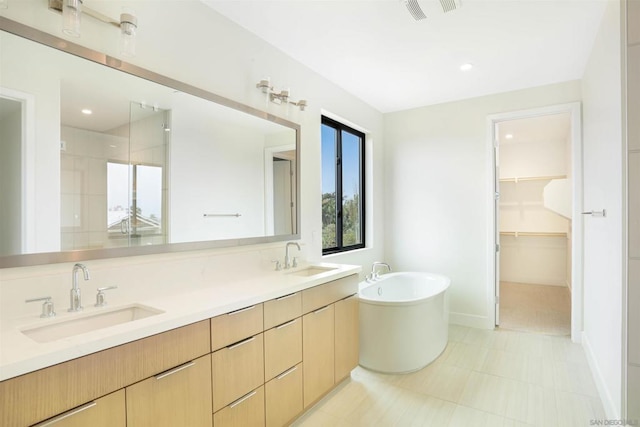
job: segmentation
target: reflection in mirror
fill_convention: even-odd
[[[144,79],[3,31],[0,35],[0,76],[0,245],[0,267],[41,263],[256,243],[296,238],[298,233],[298,126],[194,88],[134,67],[129,68],[146,73]],[[14,257],[47,252],[46,258]],[[153,77],[172,84],[166,86],[153,82]],[[40,39],[60,40],[40,32]],[[155,249],[131,251],[131,247]]]

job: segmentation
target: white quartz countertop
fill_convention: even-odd
[[[13,319],[2,319],[0,331],[0,381],[14,377],[99,351],[203,320],[338,279],[361,271],[361,266],[326,263],[314,263],[311,267],[317,266],[331,269],[306,277],[295,273],[311,266],[306,265],[290,270],[265,272],[253,278],[180,291],[178,286],[175,293],[155,298],[150,287],[149,299],[139,299],[98,308],[86,302],[83,312],[69,313],[59,307],[56,318],[41,318],[36,314]],[[24,334],[23,330],[78,318],[125,307],[132,304],[150,307],[163,312],[152,316],[40,344]]]

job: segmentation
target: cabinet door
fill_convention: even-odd
[[[339,301],[335,303],[335,381],[338,382],[348,376],[353,369],[358,365],[359,357],[359,302],[356,294],[350,297]]]
[[[334,386],[334,323],[334,305],[331,304],[303,316],[303,367],[304,389],[304,406],[306,409]]]
[[[211,355],[206,355],[191,362],[184,364],[126,388],[127,420],[127,427],[137,427],[144,426],[163,427],[187,426],[194,427],[212,427],[212,419],[211,368]]]
[[[302,412],[303,408],[303,387],[302,364],[298,364],[274,378],[265,385],[266,419],[266,427],[281,427],[286,425]]]
[[[262,386],[242,397],[214,414],[214,423],[215,427],[263,427],[265,424],[265,399],[264,386]]]
[[[125,393],[124,388],[120,390],[91,402],[68,411],[36,425],[33,427],[53,425],[57,427],[126,427]]]

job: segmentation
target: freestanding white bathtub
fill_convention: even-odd
[[[438,357],[447,346],[449,313],[447,291],[451,280],[447,277],[430,273],[412,272],[397,272],[383,275],[374,282],[361,282],[359,290],[360,328],[360,349],[359,364],[365,368],[384,373],[404,373],[418,370],[426,366]]]

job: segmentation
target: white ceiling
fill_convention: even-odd
[[[498,123],[497,128],[497,137],[500,145],[526,143],[559,143],[566,144],[571,128],[571,113],[561,113],[521,119],[510,120]],[[511,138],[507,138],[506,135],[511,135]]]
[[[581,78],[605,9],[605,0],[463,0],[461,9],[415,21],[400,0],[201,0],[206,4],[382,112],[388,112]],[[470,62],[475,66],[471,71],[461,72],[459,66]],[[419,0],[426,12],[434,0]]]

